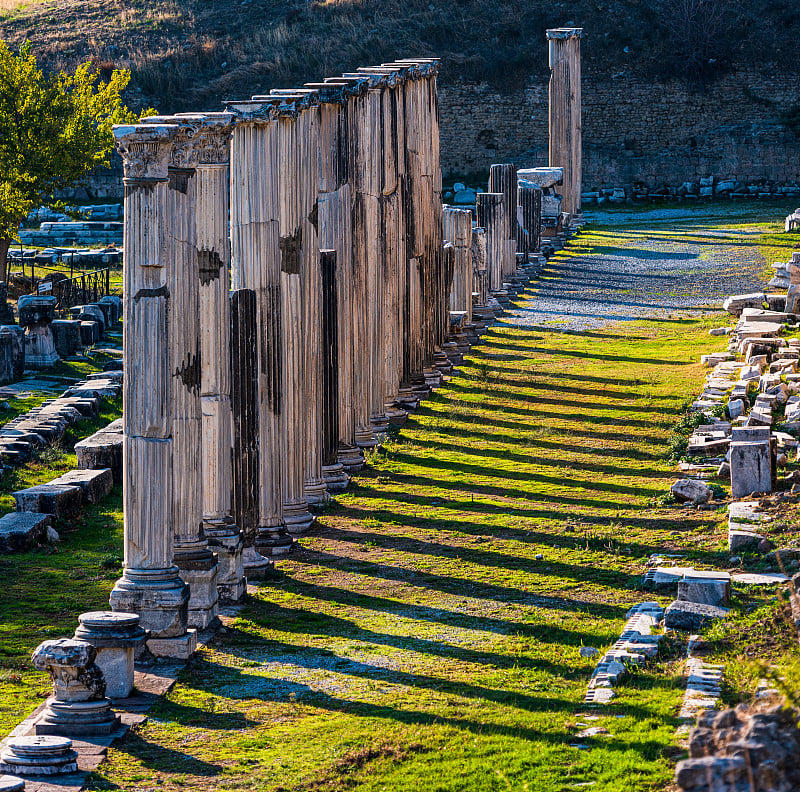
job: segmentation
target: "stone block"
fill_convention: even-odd
[[[737,430],[734,428],[730,451],[731,485],[732,497],[737,498],[744,497],[754,492],[761,493],[768,493],[772,491],[773,474],[771,449],[769,439],[765,441],[748,442],[736,441]]]
[[[54,320],[51,325],[54,344],[56,351],[61,358],[67,358],[76,355],[82,346],[80,328],[80,322],[73,320]]]
[[[82,489],[84,501],[90,503],[98,503],[109,494],[113,486],[113,474],[110,468],[96,469],[72,470],[53,480],[50,484],[59,484],[71,486],[78,486]]]
[[[678,601],[691,602],[723,607],[728,607],[730,603],[730,577],[729,573],[692,571],[686,575],[678,584]]]
[[[762,308],[766,300],[766,295],[762,292],[741,295],[734,295],[727,298],[723,303],[723,309],[734,316],[739,316],[745,307]]]
[[[17,512],[36,512],[52,515],[57,518],[68,517],[75,517],[81,513],[83,498],[82,488],[76,485],[42,484],[12,493],[16,503]]]
[[[89,320],[79,320],[80,325],[81,345],[85,347],[91,347],[100,341],[100,324],[93,319]]]
[[[121,432],[110,431],[109,427],[75,444],[78,469],[83,470],[89,469],[93,470],[111,468],[114,484],[122,484],[122,458],[123,436]]]
[[[676,600],[665,611],[664,623],[665,627],[679,630],[695,632],[716,619],[725,618],[729,612],[727,608],[700,603]]]
[[[683,502],[706,503],[712,496],[712,491],[704,482],[693,479],[682,479],[673,483],[670,488],[670,492],[678,502]]]
[[[731,552],[735,551],[756,550],[759,543],[764,537],[760,534],[740,528],[734,528],[729,526],[728,535],[728,545]]]
[[[155,658],[169,658],[185,660],[190,658],[196,650],[197,646],[197,631],[194,629],[189,629],[186,633],[180,636],[169,638],[151,638],[147,640],[147,648]]]
[[[6,553],[24,551],[45,543],[49,541],[48,530],[52,524],[52,517],[48,514],[25,512],[14,512],[0,517],[0,553]]]

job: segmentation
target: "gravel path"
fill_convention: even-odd
[[[670,223],[652,227],[601,228],[597,230],[588,225],[579,239],[584,245],[591,243],[591,252],[570,255],[569,249],[548,263],[540,280],[532,284],[533,299],[505,319],[510,324],[579,330],[597,327],[611,321],[664,317],[677,313],[692,313],[708,307],[716,308],[727,295],[763,288],[762,274],[765,261],[755,247],[755,239],[766,230],[760,225],[744,225],[739,228],[720,228],[719,223],[698,221],[695,216],[691,223]]]

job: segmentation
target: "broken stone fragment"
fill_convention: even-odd
[[[678,502],[706,503],[713,495],[711,488],[701,481],[692,479],[680,479],[672,484],[669,490]]]
[[[52,520],[51,515],[38,513],[24,512],[14,512],[3,516],[0,520],[0,553],[5,553],[25,551],[51,540],[48,534]]]
[[[730,611],[726,608],[706,604],[676,600],[665,611],[664,623],[666,627],[678,630],[689,631],[696,631],[716,619],[725,618]]]

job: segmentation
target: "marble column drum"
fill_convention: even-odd
[[[169,178],[167,170],[177,129],[171,125],[122,125],[114,128],[115,143],[123,159],[125,172],[124,277],[124,358],[127,375],[124,381],[124,478],[123,501],[124,527],[124,571],[110,595],[112,610],[138,613],[142,627],[160,641],[159,650],[177,656],[190,656],[196,645],[196,632],[187,630],[189,587],[184,583],[173,560],[174,530],[172,506],[173,461],[171,404],[171,370],[168,317],[172,292],[177,288],[172,268],[168,266],[168,236],[171,226],[168,211]]]

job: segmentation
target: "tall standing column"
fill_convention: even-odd
[[[352,192],[349,177],[350,170],[347,84],[343,81],[332,80],[324,83],[313,83],[308,86],[317,90],[320,98],[319,145],[318,155],[319,177],[318,216],[318,237],[320,248],[336,251],[337,347],[338,383],[337,391],[338,429],[339,435],[337,453],[338,462],[349,475],[363,468],[364,456],[355,439],[354,384],[352,322],[353,305],[352,242]],[[326,482],[338,488],[341,474],[334,468],[325,474]]]
[[[283,98],[278,109],[278,166],[272,175],[278,182],[280,266],[283,372],[281,397],[283,405],[283,515],[286,528],[293,537],[306,533],[313,521],[304,492],[306,453],[305,445],[305,381],[304,272],[311,250],[316,250],[316,238],[306,221],[312,209],[308,201],[316,202],[316,185],[313,190],[313,200],[308,185],[304,184],[303,159],[307,154],[303,149],[306,135],[306,110],[299,108],[293,99]]]
[[[323,420],[322,449],[322,463],[326,484],[330,492],[335,493],[344,491],[349,483],[349,479],[337,457],[339,434],[338,388],[339,374],[338,351],[338,320],[336,258],[336,250],[320,250],[320,266],[322,299],[321,368],[322,414]]]
[[[169,321],[172,294],[180,287],[170,261],[168,239],[171,233],[168,167],[177,130],[173,125],[140,125],[114,127],[114,137],[124,164],[125,202],[124,248],[124,355],[127,374],[124,384],[124,485],[123,498],[125,563],[123,576],[117,581],[109,599],[113,610],[139,613],[141,626],[150,631],[148,646],[154,654],[188,657],[196,646],[196,631],[187,630],[189,591],[173,561],[174,534],[172,502],[173,470],[172,412],[171,407],[172,376],[169,335],[174,325]]]
[[[199,153],[195,176],[197,252],[200,286],[200,333],[203,501],[203,527],[210,546],[217,554],[219,566],[217,585],[220,598],[227,602],[239,602],[247,590],[242,559],[243,546],[242,533],[232,517],[231,487],[232,473],[231,350],[229,211],[230,183],[229,163],[232,115],[220,113],[202,116],[186,115],[182,117],[199,121],[194,138]]]
[[[282,402],[283,354],[281,295],[281,258],[279,224],[278,168],[280,154],[276,102],[247,101],[230,104],[228,109],[236,118],[231,147],[231,273],[233,289],[250,289],[255,292],[258,368],[257,372],[259,463],[259,524],[254,546],[257,551],[266,555],[282,555],[289,551],[293,542],[284,525],[283,508],[283,439],[284,406]]]
[[[516,273],[516,260],[517,242],[516,238],[517,216],[517,177],[516,166],[512,164],[492,164],[490,170],[488,189],[488,193],[499,193],[503,195],[504,219],[505,223],[502,268],[503,283],[511,283]]]
[[[456,312],[461,312],[465,314],[465,323],[472,324],[472,302],[473,282],[472,259],[472,212],[468,210],[445,206],[443,210],[443,230],[445,240],[454,246],[454,261],[453,284],[450,294],[449,309]]]
[[[173,454],[173,524],[175,535],[175,562],[183,579],[190,587],[189,624],[200,629],[210,626],[218,617],[217,557],[210,549],[203,530],[203,488],[202,465],[197,464],[202,455],[202,435],[200,337],[200,288],[196,220],[196,169],[199,159],[198,134],[203,122],[166,116],[146,118],[150,122],[175,123],[178,129],[168,170],[169,181],[168,206],[172,220],[171,232],[167,240],[168,252],[176,284],[172,297],[168,321],[170,325],[171,395]]]
[[[581,76],[580,43],[583,32],[580,28],[548,29],[546,34],[549,44],[549,62],[551,73],[549,88],[549,163],[551,167],[564,167],[562,211],[575,218],[578,225],[582,220],[581,202],[582,168]]]

